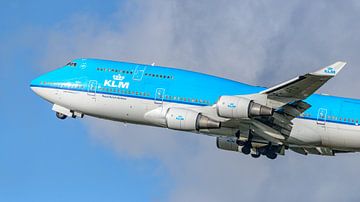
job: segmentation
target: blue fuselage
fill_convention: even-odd
[[[253,86],[230,80],[200,73],[172,68],[112,61],[89,59],[79,59],[70,64],[42,76],[32,81],[31,86],[36,87],[58,89],[62,89],[107,95],[119,96],[174,103],[178,103],[197,106],[210,106],[216,103],[219,97],[223,95],[241,95],[258,93],[266,88]],[[360,101],[355,99],[343,98],[331,96],[319,95],[312,95],[306,100],[312,107],[302,114],[299,118],[323,121],[356,126],[359,124],[360,114]]]

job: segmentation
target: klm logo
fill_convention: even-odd
[[[334,68],[330,67],[329,67],[323,71],[326,73],[329,74],[336,74],[336,70]]]
[[[235,109],[237,107],[234,103],[230,103],[230,105],[229,103],[227,107],[231,109]]]
[[[104,87],[122,88],[128,89],[130,84],[129,82],[124,82],[122,81],[126,78],[125,77],[119,74],[117,75],[113,75],[113,80],[105,80],[104,83]]]

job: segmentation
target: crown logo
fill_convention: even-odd
[[[113,75],[113,80],[116,80],[121,81],[125,79],[125,77],[120,75],[121,74],[116,74],[118,75]]]

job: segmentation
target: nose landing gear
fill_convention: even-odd
[[[59,112],[56,112],[56,117],[62,120],[66,119],[67,117],[68,116]]]

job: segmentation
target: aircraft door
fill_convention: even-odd
[[[94,99],[95,99],[97,90],[98,82],[95,80],[91,80],[90,82],[89,80],[88,86],[88,90],[87,95],[93,98]]]
[[[137,81],[141,81],[143,77],[145,70],[146,70],[146,66],[142,65],[137,65],[134,71],[133,78],[133,80]]]
[[[320,108],[318,111],[317,120],[317,124],[320,125],[324,126],[326,125],[327,115],[327,109],[323,108]]]
[[[157,88],[155,94],[155,104],[162,104],[163,102],[164,97],[165,93],[165,89],[163,88]]]

